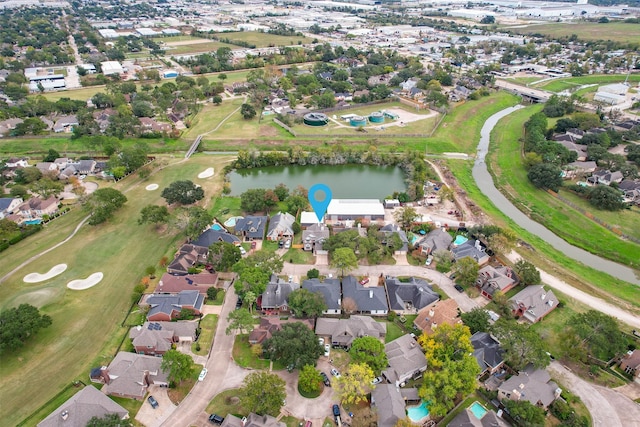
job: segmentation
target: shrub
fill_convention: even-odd
[[[215,300],[217,296],[218,292],[218,289],[214,287],[209,287],[207,290],[207,297],[212,300]]]
[[[319,270],[314,268],[307,271],[307,278],[309,279],[318,278],[319,276]]]

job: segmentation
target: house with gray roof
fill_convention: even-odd
[[[132,328],[129,335],[136,353],[156,356],[160,356],[170,349],[173,343],[184,342],[188,343],[196,340],[196,331],[198,324],[192,321],[162,322],[146,322],[142,325],[137,326]]]
[[[89,160],[81,160],[76,163],[72,164],[77,170],[79,174],[91,174],[94,172],[96,165],[96,161],[91,159]]]
[[[498,371],[504,365],[504,352],[500,345],[500,343],[489,334],[485,332],[477,332],[471,336],[471,343],[474,348],[473,356],[475,357],[477,362],[480,367],[480,372],[479,376],[489,373],[492,374]]]
[[[393,384],[384,384],[382,383],[377,385],[371,393],[371,406],[378,415],[377,425],[380,427],[394,427],[399,419],[406,419],[405,401],[398,388]]]
[[[195,240],[191,242],[191,244],[202,247],[209,248],[212,244],[220,242],[224,242],[229,243],[236,245],[240,245],[240,239],[236,236],[225,231],[215,230],[210,228],[205,231]]]
[[[289,310],[287,299],[291,292],[300,288],[300,284],[285,281],[273,273],[265,290],[261,296],[258,304],[261,308],[264,314],[275,314],[280,312]]]
[[[519,279],[513,270],[507,266],[501,266],[495,267],[488,265],[483,267],[479,270],[475,285],[479,289],[482,296],[491,300],[495,292],[499,291],[505,294],[519,283]]]
[[[162,371],[160,367],[162,359],[158,357],[143,355],[120,351],[108,366],[92,370],[91,375],[92,381],[105,382],[102,391],[104,394],[134,399],[142,399],[146,393],[149,385],[156,384],[162,386],[168,386],[168,374]]]
[[[509,427],[510,425],[496,414],[496,412],[489,410],[483,415],[481,419],[478,419],[476,415],[472,412],[470,408],[467,408],[461,412],[452,420],[447,425],[447,427]]]
[[[265,232],[268,219],[268,216],[246,216],[246,217],[236,219],[235,234],[241,236],[245,240],[260,240],[264,239]]]
[[[301,287],[310,291],[310,292],[319,293],[323,295],[327,308],[322,314],[341,314],[341,293],[340,280],[336,278],[330,278],[326,279],[322,283],[318,278],[304,280]]]
[[[0,220],[11,214],[23,203],[23,198],[0,198]]]
[[[413,314],[417,313],[422,308],[427,306],[440,299],[440,295],[434,291],[431,286],[424,280],[411,277],[408,282],[402,282],[397,278],[388,276],[385,281],[385,285],[388,297],[390,309],[398,313]]]
[[[517,316],[523,317],[531,323],[535,323],[539,321],[558,306],[559,301],[552,290],[545,290],[543,285],[533,285],[527,287],[508,300],[511,302],[513,314]]]
[[[37,425],[39,427],[85,427],[92,417],[102,418],[108,415],[115,414],[122,420],[128,419],[129,415],[128,411],[101,392],[92,385],[88,385],[74,395],[61,405]]]
[[[395,254],[400,254],[398,255],[406,254],[408,250],[409,244],[407,236],[404,230],[403,230],[396,224],[391,223],[381,227],[379,231],[385,235],[385,243],[390,247],[391,240],[393,235],[397,235],[402,243],[401,247],[395,251]]]
[[[551,379],[550,375],[546,370],[536,369],[530,365],[522,371],[508,379],[498,387],[498,396],[500,399],[521,400],[526,400],[532,404],[546,409],[554,400],[560,396],[562,390]]]
[[[248,339],[250,344],[261,344],[266,340],[272,337],[274,332],[282,330],[282,329],[285,324],[297,323],[301,323],[313,331],[314,327],[312,319],[297,319],[293,317],[289,317],[284,319],[277,316],[260,317],[260,324],[251,331]]]
[[[295,221],[295,218],[292,214],[279,212],[270,218],[267,234],[267,239],[273,241],[277,241],[283,239],[292,239],[294,234],[293,225]]]
[[[361,337],[368,336],[383,340],[386,334],[386,323],[378,322],[368,316],[354,315],[347,319],[327,318],[317,318],[315,331],[317,336],[326,338],[325,342],[329,342],[334,346],[349,349],[354,339]]]
[[[315,252],[322,249],[323,242],[327,240],[330,236],[330,232],[328,228],[325,224],[320,223],[316,223],[311,225],[302,231],[302,236],[303,250],[307,251],[311,251]]]
[[[193,311],[195,315],[199,315],[205,298],[196,290],[185,290],[175,294],[153,294],[146,298],[145,303],[151,306],[147,315],[147,321],[168,321],[175,320],[183,309],[189,309]]]
[[[456,261],[466,257],[470,257],[474,260],[480,265],[486,264],[490,258],[488,254],[486,253],[479,240],[470,239],[465,242],[451,249],[455,260]]]
[[[254,413],[250,413],[247,417],[243,418],[236,417],[235,415],[229,414],[225,417],[220,427],[286,427],[285,423],[277,421],[277,419],[269,415],[258,415]]]
[[[620,183],[624,179],[624,175],[620,171],[616,171],[612,172],[609,170],[600,170],[594,172],[591,177],[587,178],[587,183],[593,185],[600,184],[607,185],[611,185],[611,183]]]
[[[388,358],[388,366],[381,374],[391,383],[398,386],[403,386],[409,379],[416,378],[426,370],[427,366],[427,362],[424,354],[420,346],[412,336],[407,334],[400,337],[390,342],[385,345],[385,352]]]
[[[343,305],[348,298],[354,302],[356,307],[355,311],[360,314],[379,315],[386,315],[388,312],[387,296],[384,287],[365,287],[358,282],[354,276],[347,276],[342,279]]]
[[[452,236],[443,228],[437,228],[428,233],[427,235],[418,241],[417,246],[419,246],[422,254],[429,255],[439,250],[448,250],[453,240]]]

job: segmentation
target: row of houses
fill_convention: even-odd
[[[50,217],[58,212],[60,201],[54,196],[44,199],[40,197],[36,196],[25,201],[21,198],[0,198],[0,219],[7,219],[18,224],[29,223],[42,222],[47,216]]]

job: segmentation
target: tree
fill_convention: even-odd
[[[340,270],[342,278],[345,274],[345,271],[349,271],[353,269],[357,268],[358,263],[357,258],[352,248],[338,248],[331,254],[331,266],[336,269]]]
[[[545,414],[544,409],[532,404],[526,400],[515,400],[505,399],[503,402],[512,419],[516,420],[518,426],[538,426],[545,425]]]
[[[613,211],[624,209],[626,205],[623,201],[623,195],[621,191],[612,187],[604,185],[598,185],[591,189],[588,194],[588,199],[590,204],[598,209]]]
[[[520,324],[512,320],[508,320],[503,317],[494,324],[490,329],[492,333],[500,342],[502,347],[505,352],[505,359],[512,368],[518,370],[522,369],[530,364],[537,368],[544,368],[550,363],[550,359],[545,350],[542,339],[535,330],[531,329],[528,325]]]
[[[250,331],[253,329],[253,317],[247,309],[241,308],[230,312],[227,318],[229,324],[225,332],[227,335],[231,335],[234,331],[238,331],[238,333],[242,333],[243,330]]]
[[[162,191],[161,196],[170,204],[178,203],[184,205],[192,204],[204,197],[204,191],[200,186],[196,186],[191,180],[180,180],[172,183]]]
[[[53,149],[49,149],[46,156],[43,158],[43,162],[53,162],[57,159],[61,157],[59,153],[55,150]]]
[[[243,295],[246,291],[250,290],[257,295],[263,294],[272,273],[279,273],[283,267],[283,262],[282,258],[273,252],[261,251],[257,251],[253,253],[237,262],[233,267],[233,271],[239,274],[239,280],[236,280],[234,286],[237,293]]]
[[[295,213],[299,211],[303,211],[307,209],[308,205],[309,205],[308,198],[300,195],[291,195],[285,199],[285,203],[287,207],[287,211],[290,212]]]
[[[127,199],[120,191],[112,188],[103,188],[97,190],[86,198],[83,203],[83,208],[86,212],[90,213],[91,217],[88,222],[91,225],[97,225],[107,221],[114,215],[114,213],[126,203]]]
[[[335,380],[335,391],[340,400],[344,404],[357,404],[362,401],[366,400],[366,396],[371,390],[371,383],[375,377],[374,373],[368,365],[353,363],[348,366],[347,370],[342,373],[342,375]]]
[[[241,209],[247,212],[252,213],[260,211],[264,211],[266,208],[265,199],[266,201],[266,190],[261,188],[255,189],[250,189],[244,192],[240,195]]]
[[[163,356],[161,366],[161,370],[168,373],[169,380],[177,384],[193,375],[194,367],[193,359],[188,355],[172,349],[166,352]]]
[[[221,96],[219,95],[214,95],[212,98],[212,102],[216,105],[220,105],[222,102],[223,101]]]
[[[52,320],[48,315],[40,314],[38,308],[28,304],[22,304],[17,307],[7,309],[0,312],[0,353],[6,350],[10,351],[14,351],[23,346],[26,341],[32,336],[36,334],[40,329],[48,327],[52,324]]]
[[[187,209],[187,223],[185,228],[185,232],[188,237],[194,239],[201,235],[204,230],[212,223],[213,219],[212,215],[204,209],[198,206],[194,206]]]
[[[308,270],[307,274],[307,278],[310,279],[319,278],[319,270],[315,268],[311,268],[313,269]]]
[[[412,207],[405,207],[400,210],[396,210],[393,215],[395,219],[399,224],[405,231],[409,229],[418,216],[417,211]]]
[[[241,107],[241,115],[242,115],[244,119],[248,120],[254,118],[257,114],[255,109],[251,104],[243,103]]]
[[[283,201],[289,197],[289,190],[288,188],[285,184],[281,183],[274,188],[274,192],[278,198],[278,200],[282,202]]]
[[[120,419],[119,415],[114,413],[110,413],[112,414],[107,414],[101,418],[96,416],[91,418],[86,425],[86,427],[130,427],[133,425],[128,420],[124,420]]]
[[[623,352],[626,347],[626,341],[615,319],[605,314],[595,310],[590,310],[586,312],[574,315],[569,321],[567,326],[577,335],[582,339],[580,345],[584,351],[601,360],[609,360]]]
[[[277,375],[266,372],[252,372],[244,379],[240,394],[241,405],[247,411],[262,415],[269,414],[267,415],[277,416],[286,397],[286,384],[284,380]]]
[[[529,179],[536,187],[544,189],[549,189],[557,192],[562,185],[562,177],[560,168],[551,163],[541,163],[531,167],[527,175]]]
[[[46,176],[30,185],[31,191],[39,195],[43,198],[46,199],[52,196],[56,196],[64,190],[64,186],[62,182],[55,180],[55,181],[47,176]]]
[[[471,334],[469,328],[460,324],[452,326],[448,324],[441,324],[432,335],[423,335],[419,338],[419,342],[425,351],[425,355],[429,369],[425,372],[423,383],[419,390],[419,394],[422,399],[430,402],[429,411],[436,417],[443,416],[453,408],[457,399],[472,392],[476,386],[476,376],[481,371],[473,354],[474,349],[471,343]]]
[[[496,233],[492,235],[487,239],[488,246],[495,252],[498,253],[506,254],[510,252],[513,247],[514,241],[505,235],[501,233]]]
[[[514,269],[520,280],[520,282],[526,285],[537,285],[541,283],[540,273],[535,266],[531,263],[523,259],[519,259],[514,265]]]
[[[243,299],[246,304],[248,305],[250,313],[252,314],[253,305],[257,299],[257,297],[255,293],[250,290],[246,292],[245,293]]]
[[[303,288],[295,290],[288,295],[288,304],[291,311],[296,317],[308,317],[315,318],[321,315],[327,308],[324,297],[319,291],[315,293]]]
[[[435,260],[437,264],[436,268],[438,272],[445,273],[450,271],[452,263],[452,256],[451,252],[445,249],[437,249],[433,254]]]
[[[312,365],[304,365],[300,371],[298,381],[298,385],[301,390],[308,393],[317,393],[320,389],[323,383],[323,379],[319,371]]]
[[[25,198],[28,194],[27,188],[25,186],[16,184],[16,185],[12,186],[10,190],[10,196],[14,198],[21,198],[24,200]]]
[[[319,357],[323,354],[324,350],[320,345],[316,336],[312,330],[304,323],[299,322],[288,323],[283,325],[281,330],[273,332],[272,337],[264,341],[263,348],[266,354],[273,360],[278,360],[287,365],[291,365],[297,368],[307,365],[315,365]]]
[[[151,265],[146,268],[145,273],[152,279],[155,277],[156,267]]]
[[[495,17],[491,15],[487,15],[482,18],[480,22],[482,24],[494,24],[495,22]]]
[[[141,225],[147,223],[153,224],[157,227],[162,224],[166,224],[169,220],[170,214],[166,206],[151,205],[147,205],[142,209],[140,213],[140,217],[138,220],[138,224]]]
[[[210,286],[212,287],[207,288],[207,298],[210,300],[215,300],[217,297],[219,290],[219,289],[214,286]]]
[[[473,285],[476,281],[478,276],[479,267],[477,262],[470,257],[464,257],[456,262],[452,270],[456,273],[456,281],[464,286],[469,286]]]
[[[351,357],[351,361],[354,363],[366,364],[373,370],[374,374],[378,374],[389,365],[384,345],[380,340],[373,337],[365,336],[364,337],[355,338],[349,351]]]
[[[31,166],[32,167],[19,168],[15,171],[15,175],[14,182],[18,184],[29,184],[34,182],[42,178],[42,172],[35,167]]]
[[[239,247],[233,244],[226,242],[216,242],[209,247],[208,261],[212,264],[215,270],[220,271],[229,271],[235,263],[236,264],[242,257]]]
[[[471,334],[475,334],[477,332],[486,332],[489,328],[489,321],[490,317],[488,312],[484,308],[477,307],[468,312],[461,313],[460,317],[465,325],[470,328]]]

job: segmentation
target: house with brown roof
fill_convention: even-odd
[[[459,316],[459,307],[457,303],[454,299],[448,299],[443,301],[438,300],[420,310],[414,322],[415,326],[428,335],[432,334],[439,325],[444,324],[454,325],[463,322]]]
[[[129,418],[129,414],[127,410],[108,397],[92,385],[88,385],[70,398],[61,405],[36,426],[41,427],[85,427],[93,417],[102,418],[108,415],[116,414],[120,420],[125,420]]]
[[[640,381],[640,350],[636,349],[635,350],[628,352],[623,358],[620,363],[620,368],[630,375],[633,376],[636,381]]]
[[[539,321],[558,306],[559,301],[552,290],[545,290],[543,285],[532,285],[525,288],[510,299],[513,314],[519,317],[523,317],[531,323],[535,323]]]
[[[311,330],[313,330],[313,320],[309,319],[293,319],[295,318],[282,319],[279,317],[268,317],[262,317],[258,326],[253,329],[249,335],[249,344],[261,344],[266,340],[272,337],[273,333],[282,329],[283,325],[297,322],[301,322]]]
[[[208,254],[208,248],[203,247],[190,244],[183,244],[176,254],[173,261],[167,266],[167,272],[174,275],[188,275],[189,269],[201,263],[206,263]]]
[[[188,274],[179,276],[166,273],[162,276],[155,290],[155,293],[178,293],[184,290],[197,290],[201,295],[206,296],[208,288],[216,286],[218,275],[215,273],[204,272],[196,274]]]
[[[91,381],[105,384],[102,388],[102,392],[107,395],[111,395],[134,399],[142,399],[146,393],[148,386],[154,384],[162,386],[168,386],[168,378],[167,373],[163,372],[160,367],[162,359],[158,357],[143,355],[120,351],[110,364],[106,367],[91,369]]]
[[[22,203],[17,209],[17,213],[25,220],[42,219],[44,215],[51,215],[58,211],[59,200],[54,195],[44,200],[41,198],[36,196]]]
[[[331,343],[332,346],[349,349],[354,339],[365,336],[369,336],[383,340],[386,334],[386,323],[376,321],[369,316],[353,315],[347,319],[325,318],[318,318],[316,322],[315,333],[320,337],[325,338],[325,342]]]
[[[492,299],[495,292],[499,291],[503,293],[503,294],[507,292],[519,283],[519,280],[514,271],[510,267],[502,266],[495,267],[488,265],[479,270],[477,279],[475,285],[480,291],[485,298]]]
[[[551,381],[550,375],[546,370],[536,369],[529,365],[527,368],[507,380],[498,387],[498,397],[501,399],[508,399],[517,401],[522,400],[526,400],[532,404],[546,409],[555,399],[559,397],[562,391],[555,382]]]
[[[192,321],[162,322],[145,322],[143,325],[132,328],[129,335],[136,353],[154,356],[160,356],[170,349],[173,343],[184,342],[189,343],[195,341],[196,335],[197,323]]]

